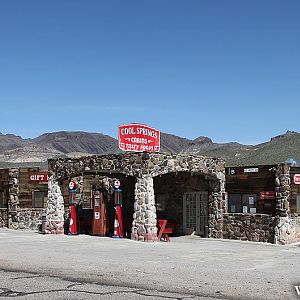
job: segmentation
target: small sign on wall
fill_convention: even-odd
[[[244,171],[244,173],[256,173],[260,170],[257,168],[245,168]]]
[[[262,191],[264,192],[260,192],[260,199],[274,199],[275,197],[275,192],[273,191]]]
[[[254,205],[254,197],[250,196],[249,199],[249,205]]]
[[[248,206],[243,206],[243,213],[248,213]]]
[[[32,182],[48,182],[48,174],[46,173],[35,173],[33,174],[29,174],[29,180]]]
[[[295,174],[294,177],[294,184],[300,184],[300,174]]]

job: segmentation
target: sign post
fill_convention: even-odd
[[[160,152],[160,131],[143,124],[129,124],[127,125],[123,125],[119,126],[119,148],[124,151],[145,152]]]

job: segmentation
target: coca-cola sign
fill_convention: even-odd
[[[140,124],[129,124],[127,125],[123,125],[119,126],[119,148],[124,151],[128,151],[143,152],[145,151],[150,152],[160,152],[160,131],[157,130],[146,125]]]

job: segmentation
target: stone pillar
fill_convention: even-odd
[[[275,180],[276,202],[275,231],[275,244],[288,244],[290,239],[290,207],[289,203],[290,189],[290,166],[287,164],[282,164],[277,167],[275,175]]]
[[[134,211],[131,238],[135,240],[142,241],[157,241],[156,211],[154,195],[153,178],[150,176],[138,177],[135,187],[135,196]]]
[[[13,169],[9,169],[9,189],[8,210],[8,228],[14,229],[18,229],[18,223],[19,203],[19,169],[15,168],[11,168]]]
[[[53,176],[50,176],[48,182],[48,203],[46,213],[46,220],[45,233],[59,234],[63,234],[64,232],[64,200],[58,183],[54,178]]]
[[[209,232],[209,237],[216,238],[223,238],[223,230],[222,232],[223,224],[223,213],[227,212],[226,202],[225,183],[225,175],[222,171],[217,174],[217,180],[211,183],[212,192],[209,196],[208,203],[208,210],[209,216],[208,220]]]

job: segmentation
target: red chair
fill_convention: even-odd
[[[165,241],[169,242],[170,241],[169,234],[170,234],[174,233],[176,224],[176,222],[174,221],[162,219],[158,219],[157,222],[158,229],[159,231],[158,238],[159,242],[162,238]]]

